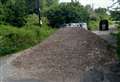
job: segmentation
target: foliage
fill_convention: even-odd
[[[25,23],[24,15],[25,16],[26,16],[26,12],[25,1],[23,0],[16,1],[14,0],[7,0],[7,1],[3,3],[5,4],[1,4],[2,8],[1,10],[3,10],[1,14],[4,18],[5,22],[11,24],[15,26],[18,26],[19,27],[24,25]]]
[[[0,25],[0,56],[3,56],[7,54],[7,55],[13,53],[14,53],[21,50],[31,47],[36,44],[40,42],[46,38],[53,33],[56,29],[51,28],[46,25],[45,24],[41,26],[41,27],[37,25],[38,18],[36,14],[33,14],[29,15],[24,19],[28,21],[27,22],[22,28],[18,28],[7,24],[8,25]]]
[[[94,21],[96,20],[90,20],[88,24],[89,29],[92,30],[98,30],[99,25],[99,21],[98,20]]]
[[[111,12],[111,15],[114,21],[118,21],[116,22],[118,26],[117,41],[117,52],[119,60],[120,58],[120,7],[119,7],[113,11],[109,11]],[[120,4],[120,0],[117,0],[118,1],[112,4],[117,4],[117,3]],[[112,0],[114,1],[116,0],[114,0]],[[119,4],[118,6],[120,6]],[[114,6],[115,5],[113,5],[113,6]],[[118,9],[118,10],[117,11],[117,9]]]
[[[59,4],[59,0],[40,0],[40,7],[42,16],[44,16],[44,13],[50,9],[58,5]]]
[[[98,19],[102,20],[103,19],[108,19],[109,17],[107,13],[106,14],[107,10],[108,9],[102,8],[97,8],[99,9],[95,9],[95,13],[97,14],[98,18]]]
[[[2,3],[0,3],[0,23],[3,23],[5,20],[4,11]]]
[[[120,61],[120,29],[119,32],[117,35],[117,54]],[[120,28],[120,25],[119,26]]]
[[[115,21],[120,20],[120,11],[110,11],[111,13],[111,17],[112,15],[113,20],[117,20]]]
[[[21,50],[28,48],[38,43],[47,37],[56,30],[54,29],[49,27],[45,24],[47,21],[46,17],[40,17],[46,22],[41,26],[42,27],[38,26],[38,16],[36,14],[32,14],[35,13],[35,9],[36,3],[35,5],[35,0],[0,0],[0,56],[2,56],[8,54],[14,53]],[[50,8],[53,6],[53,1],[52,3],[48,4]],[[56,4],[58,3],[54,0],[53,0]],[[43,9],[41,12],[42,12],[45,10]],[[18,28],[18,27],[22,27],[23,28]]]
[[[25,0],[26,12],[28,14],[33,14],[35,11],[35,0]]]
[[[27,16],[30,14],[32,14],[36,12],[36,7],[37,3],[36,5],[35,2],[37,0],[0,0],[0,23],[8,23],[14,26],[20,27],[24,26],[27,22],[26,17]],[[40,3],[41,13],[42,15],[40,16],[44,16],[44,12],[48,10],[48,9],[53,7],[54,6],[58,4],[58,0],[39,0],[41,1]]]
[[[27,22],[26,24],[27,26],[36,25],[40,22],[37,21],[39,20],[37,15],[35,14],[29,14],[31,15],[27,15],[25,19]]]
[[[47,26],[42,26],[40,29],[40,27],[36,25],[32,25],[28,27],[26,26],[23,28],[18,28],[8,25],[0,25],[0,56],[5,56],[3,55],[14,53],[21,50],[31,47],[36,44],[38,43],[47,37],[52,33],[56,30],[51,28],[50,28]]]
[[[83,6],[78,3],[62,3],[57,7],[53,8],[46,12],[46,15],[50,24],[51,25],[57,27],[58,27],[63,24],[65,23],[78,22],[87,22],[87,20],[89,16],[88,12],[87,11]]]
[[[118,23],[118,27],[117,40],[117,51],[118,57],[120,60],[120,22]]]
[[[88,10],[90,15],[89,16],[88,27],[92,30],[98,30],[99,26],[100,19],[101,20],[107,19],[109,22],[111,20],[109,15],[107,13],[107,9],[103,8],[99,8],[95,9],[95,10],[90,7],[92,6],[87,5],[86,8]]]

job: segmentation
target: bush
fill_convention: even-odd
[[[21,27],[25,25],[26,21],[24,18],[8,18],[7,21],[8,23],[14,26]]]
[[[22,29],[18,29],[14,27],[10,27],[8,25],[7,27],[3,25],[1,26],[0,27],[0,38],[1,36],[0,41],[0,54],[2,55],[12,53],[17,51],[20,50],[27,48],[36,43],[35,34],[34,34],[30,31],[29,31]]]
[[[37,15],[35,14],[31,14],[27,16],[26,19],[27,22],[26,25],[30,25],[28,26],[39,24],[39,19]]]
[[[90,29],[91,30],[98,30],[99,26],[99,21],[95,20],[97,21],[92,20],[90,22],[89,20],[88,26]]]
[[[14,53],[21,50],[31,47],[36,44],[38,43],[47,37],[56,30],[53,29],[48,27],[42,27],[40,28],[39,26],[35,26],[35,25],[30,27],[18,28],[12,26],[6,25],[0,25],[0,56],[5,56],[3,55]]]

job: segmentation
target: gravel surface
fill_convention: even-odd
[[[115,54],[114,52],[107,43],[107,42],[102,39],[96,35],[90,32],[83,29],[77,28],[63,28],[58,31],[52,36],[50,37],[45,41],[38,45],[28,52],[19,57],[15,58],[17,59],[12,62],[13,65],[23,72],[23,71],[26,72],[30,73],[32,77],[38,79],[48,81],[54,81],[65,82],[69,81],[74,82],[79,82],[80,79],[79,79],[83,71],[91,66],[96,65],[103,65],[112,62],[115,58]],[[17,76],[16,78],[18,78]]]
[[[100,30],[92,31],[92,32],[99,36],[103,39],[105,40],[111,45],[115,47],[117,47],[117,43],[116,45],[117,42],[116,37],[112,34],[115,33],[115,34],[118,33],[118,30],[115,25],[111,25],[113,26],[110,26],[109,30],[105,31],[98,31]]]
[[[111,32],[110,30],[108,31],[91,31],[94,33],[101,37],[101,38],[105,40],[111,45],[115,47],[117,46],[116,42],[117,43],[116,37],[113,35],[111,34],[116,32]]]
[[[115,52],[113,48],[104,40],[102,39],[98,36],[97,35],[83,29],[77,28],[61,28],[63,29],[59,29],[55,34],[51,36],[47,39],[41,43],[29,50],[25,51],[19,56],[10,63],[12,67],[11,68],[9,73],[8,74],[8,79],[18,80],[25,79],[34,79],[39,80],[45,82],[80,82],[80,78],[85,70],[91,67],[92,66],[102,66],[106,64],[114,62],[116,59]]]
[[[117,63],[110,64],[100,67],[94,67],[86,71],[81,78],[81,81],[79,82],[120,82],[120,63],[116,62]]]

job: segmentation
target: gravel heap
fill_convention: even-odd
[[[102,66],[106,64],[108,64],[116,60],[115,53],[114,51],[107,42],[102,39],[98,36],[94,34],[89,31],[83,29],[77,28],[61,28],[55,33],[47,39],[41,43],[31,49],[28,50],[23,53],[12,62],[13,66],[18,70],[16,73],[17,76],[21,76],[27,73],[28,75],[29,73],[29,78],[27,79],[38,79],[43,81],[44,82],[80,82],[80,78],[84,71],[85,71],[91,67],[94,66]]]

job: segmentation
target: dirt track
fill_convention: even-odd
[[[94,33],[101,37],[101,38],[105,40],[111,45],[115,47],[117,46],[116,42],[117,43],[116,37],[112,34],[114,33],[118,33],[118,29],[114,26],[113,26],[111,27],[110,28],[110,29],[106,31],[91,31]]]
[[[102,39],[98,36],[90,32],[83,29],[77,28],[63,28],[59,30],[53,35],[46,40],[41,43],[33,48],[24,52],[25,53],[21,53],[22,55],[13,60],[10,64],[12,66],[10,70],[9,68],[9,71],[12,70],[12,72],[9,72],[8,75],[9,76],[8,79],[19,79],[17,80],[24,79],[35,79],[40,80],[44,82],[79,82],[81,76],[84,71],[93,66],[102,66],[109,63],[113,62],[116,59],[114,50],[110,47],[106,41]]]

